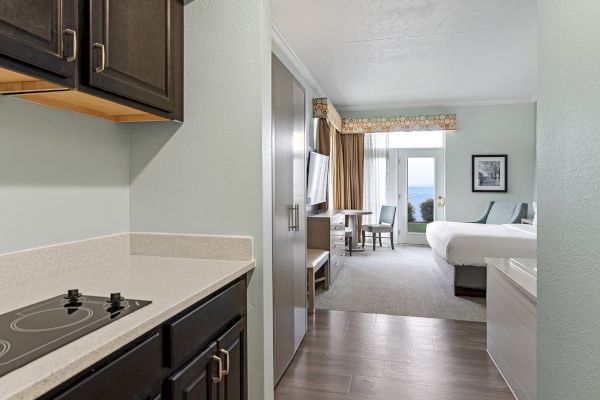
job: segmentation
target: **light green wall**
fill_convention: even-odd
[[[538,231],[538,387],[538,398],[545,400],[595,400],[600,398],[600,266],[600,215],[597,204],[600,193],[598,174],[600,170],[600,85],[598,75],[600,68],[600,3],[596,0],[545,0],[539,2],[539,46],[538,143],[538,191],[540,220]]]
[[[250,280],[248,312],[249,324],[249,369],[250,399],[255,400],[271,399],[273,395],[272,348],[271,234],[270,149],[271,142],[270,105],[271,25],[270,0],[211,0],[189,2],[185,7],[185,120],[183,124],[137,124],[131,126],[131,175],[130,200],[131,230],[140,231],[246,235],[254,236],[254,251],[257,267]]]
[[[16,98],[0,97],[0,253],[129,231],[129,136],[118,124],[25,102]]]
[[[445,177],[446,181],[446,219],[452,221],[469,221],[481,215],[489,200],[512,200],[526,202],[533,202],[535,187],[535,165],[534,125],[535,117],[534,104],[513,104],[505,105],[410,108],[387,110],[355,112],[341,112],[343,117],[403,115],[439,114],[451,113],[457,115],[458,131],[446,135]],[[508,154],[508,193],[472,193],[471,188],[471,158],[472,154]]]

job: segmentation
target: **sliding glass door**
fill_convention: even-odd
[[[399,243],[422,244],[427,244],[425,234],[427,224],[437,220],[445,219],[444,211],[445,199],[444,170],[444,150],[395,149],[395,154],[398,164],[397,188],[398,194],[398,231],[397,235]]]

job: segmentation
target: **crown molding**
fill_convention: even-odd
[[[410,103],[392,103],[356,105],[335,105],[336,109],[340,112],[380,111],[399,109],[406,109],[428,107],[448,107],[471,106],[509,105],[512,104],[528,104],[537,102],[537,97],[530,97],[528,98],[500,99],[492,100],[464,101],[436,102]]]
[[[298,71],[306,81],[317,97],[327,97],[323,89],[318,81],[297,55],[289,43],[282,34],[274,22],[272,22],[272,39],[283,51],[289,61]]]

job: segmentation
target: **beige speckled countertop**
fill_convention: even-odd
[[[83,294],[105,296],[112,292],[121,292],[125,297],[153,301],[149,305],[64,346],[0,378],[0,400],[32,399],[48,391],[156,326],[253,269],[255,265],[253,260],[237,261],[151,256],[126,255],[109,261],[103,261],[87,267],[42,278],[23,284],[6,288],[0,290],[0,314],[61,294],[70,288],[78,288]]]

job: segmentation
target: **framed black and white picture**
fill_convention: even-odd
[[[508,170],[507,159],[507,155],[472,155],[472,192],[507,192],[507,174]]]

